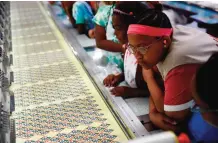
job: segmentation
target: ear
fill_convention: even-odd
[[[164,44],[166,48],[170,48],[169,47],[171,43],[172,42],[170,37],[168,36],[164,36],[162,40],[163,44],[163,46]]]

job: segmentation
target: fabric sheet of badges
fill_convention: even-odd
[[[15,78],[14,83],[11,88],[15,94],[15,111],[11,117],[15,119],[16,133],[16,143],[63,143],[78,142],[82,143],[87,142],[112,143],[127,141],[125,134],[110,111],[100,95],[90,80],[88,76],[78,61],[72,53],[60,33],[55,26],[52,20],[48,17],[40,4],[36,2],[11,2],[11,8],[12,38],[14,61],[13,69]]]

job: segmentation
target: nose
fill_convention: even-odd
[[[137,60],[142,58],[142,55],[136,50],[134,54]]]
[[[138,64],[139,63],[142,61],[142,58],[140,54],[136,52],[134,55]]]

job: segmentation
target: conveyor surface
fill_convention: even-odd
[[[12,68],[14,72],[14,83],[11,88],[14,92],[15,96],[15,111],[11,117],[15,119],[16,133],[16,139],[17,143],[26,142],[26,143],[43,142],[50,142],[54,143],[65,142],[118,142],[127,141],[128,137],[118,121],[113,115],[113,113],[92,82],[80,63],[69,49],[69,47],[51,19],[46,15],[41,5],[37,2],[11,2],[11,22],[14,63]]]

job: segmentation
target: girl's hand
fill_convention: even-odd
[[[94,39],[95,37],[95,33],[94,29],[92,29],[88,31],[88,34],[91,39]]]
[[[112,74],[110,75],[109,75],[104,79],[103,84],[107,87],[114,87],[118,85],[122,80],[122,76],[121,78],[122,75],[121,74],[117,75]]]
[[[111,94],[117,96],[129,96],[130,93],[131,95],[131,88],[123,86],[120,86],[116,87],[111,90]]]
[[[174,120],[170,118],[162,113],[156,112],[152,112],[148,114],[150,115],[149,116],[152,122],[158,127],[165,130],[173,130],[171,131],[179,132],[180,129],[178,125],[177,127],[177,122]]]

